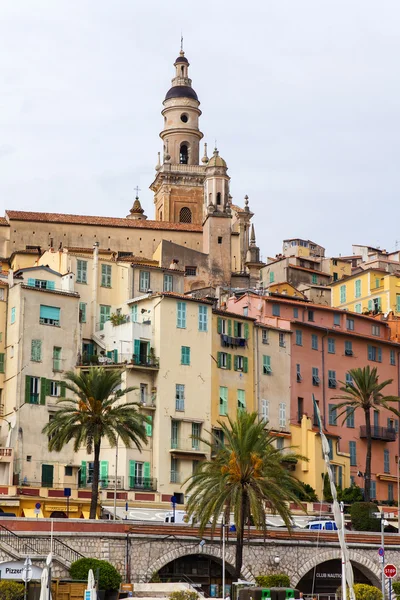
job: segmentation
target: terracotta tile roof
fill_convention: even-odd
[[[202,298],[194,298],[183,294],[179,294],[174,292],[157,292],[159,293],[152,294],[152,297],[167,297],[181,299],[187,301],[189,301],[210,304],[208,305],[213,305],[214,303],[213,301]]]
[[[0,217],[0,226],[10,226],[6,218],[4,217]]]
[[[202,225],[179,223],[170,223],[162,221],[142,220],[133,220],[124,218],[78,215],[54,213],[47,213],[7,210],[6,214],[10,220],[21,221],[31,221],[86,225],[116,227],[143,229],[189,231],[202,233]]]
[[[296,269],[301,270],[308,272],[315,273],[326,277],[328,278],[332,277],[330,275],[324,272],[308,268],[295,265],[293,265],[289,263],[287,267],[288,268]]]
[[[243,212],[244,210],[243,208],[239,207],[240,206],[234,204],[230,204],[230,208],[238,212]]]
[[[348,337],[354,337],[360,339],[365,339],[365,338],[369,341],[373,341],[377,344],[393,345],[400,348],[400,343],[391,340],[376,336],[371,335],[364,333],[358,333],[354,331],[345,329],[341,329],[337,327],[332,327],[322,326],[315,323],[310,322],[306,322],[295,320],[290,320],[297,326],[304,326],[323,331],[329,331],[338,335],[342,335]],[[375,323],[383,326],[388,325],[384,322],[375,320],[374,318]],[[352,317],[356,314],[362,317],[371,319],[371,317],[366,317],[363,315],[359,315],[356,313],[350,313]],[[377,363],[378,366],[381,363]]]
[[[231,317],[236,319],[237,320],[243,319],[244,320],[256,322],[256,318],[249,317],[225,310],[219,309],[213,309],[213,314],[218,314],[216,315]]]
[[[371,272],[376,272],[383,273],[386,275],[395,275],[383,269],[375,268],[370,267],[366,269],[362,269],[361,267],[358,267],[354,270],[357,271],[347,276],[343,276],[342,279],[330,283],[330,286],[337,286],[338,284],[342,284],[347,281],[364,273]]]
[[[93,254],[93,248],[75,247],[68,247],[68,246],[63,248],[69,252],[70,253],[88,253]],[[99,248],[99,254],[112,254],[117,252],[113,250],[103,249]],[[54,252],[58,252],[58,249],[57,251]]]
[[[79,298],[80,296],[78,292],[70,292],[59,290],[55,290],[36,288],[37,287],[26,285],[28,284],[21,283],[21,287],[24,289],[28,289],[29,290],[38,292],[45,293],[60,295],[76,298]]]
[[[163,267],[158,265],[154,265],[145,263],[132,263],[131,266],[134,267],[146,267],[146,268],[159,270],[163,272],[176,273],[183,276],[186,272],[184,270],[172,269],[167,268],[169,267]]]

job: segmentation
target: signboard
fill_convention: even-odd
[[[24,562],[20,561],[16,561],[12,562],[6,562],[0,563],[0,576],[1,580],[6,579],[16,580],[20,580],[24,581],[24,575],[26,571],[25,567]],[[38,567],[35,565],[31,565],[28,570],[31,571],[31,579],[36,580],[40,580],[42,572],[42,568]]]
[[[378,555],[381,557],[385,556],[384,555],[384,548],[380,547],[378,551]]]
[[[391,578],[390,579],[395,577],[397,573],[397,569],[395,565],[391,564],[389,564],[384,567],[384,573],[387,578]]]

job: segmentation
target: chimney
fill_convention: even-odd
[[[178,259],[173,259],[169,267],[169,269],[176,270],[178,269],[178,265],[179,261]]]
[[[14,273],[12,269],[11,268],[8,272],[8,284],[10,288],[14,286]]]

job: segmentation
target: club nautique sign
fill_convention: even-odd
[[[14,562],[6,562],[0,563],[0,579],[23,580],[24,565],[24,561],[16,561]],[[42,568],[33,565],[29,568],[32,570],[32,575],[31,579],[36,580],[40,580],[42,572]]]

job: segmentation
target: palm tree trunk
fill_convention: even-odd
[[[371,474],[371,466],[372,444],[372,434],[371,430],[370,409],[365,410],[365,420],[366,428],[367,446],[366,461],[364,483],[364,500],[368,503],[370,500]]]
[[[94,444],[94,457],[93,472],[92,489],[92,493],[89,519],[95,519],[96,517],[99,491],[99,487],[100,455],[100,451],[101,441]]]
[[[245,528],[245,521],[247,513],[247,498],[244,494],[242,502],[240,513],[240,524],[237,524],[236,554],[235,559],[235,581],[238,581],[240,579],[242,567],[243,559],[244,534]]]

